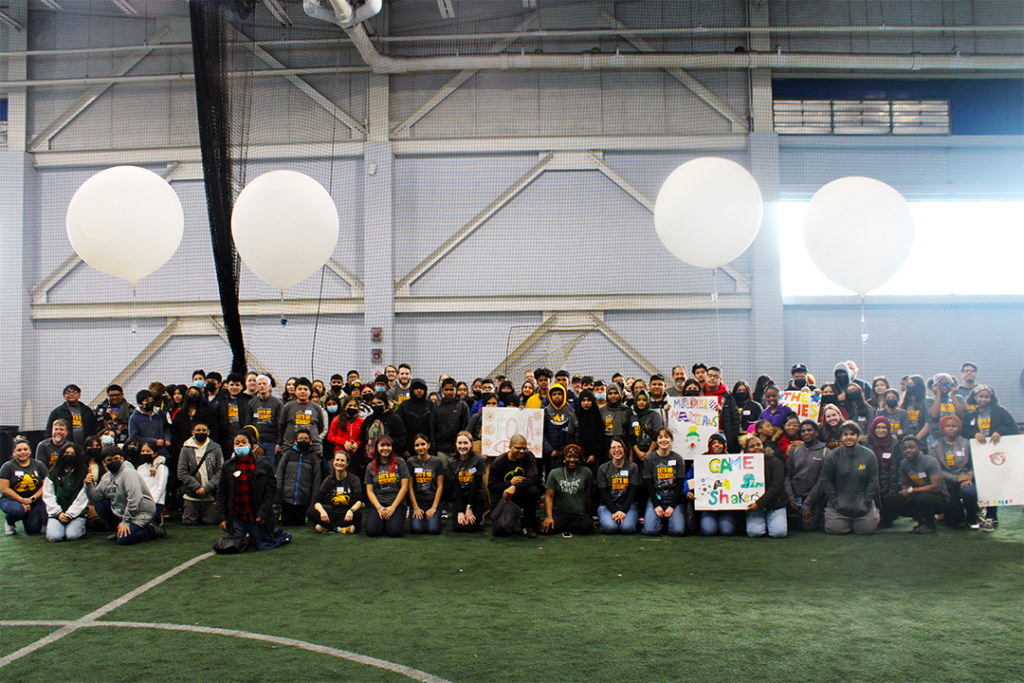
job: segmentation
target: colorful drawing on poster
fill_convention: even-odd
[[[718,399],[714,397],[672,397],[668,404],[668,426],[672,430],[674,438],[673,450],[684,455],[685,459],[691,459],[696,455],[707,453],[708,438],[719,429]]]
[[[693,491],[695,496],[695,509],[700,510],[744,510],[762,495],[765,489],[763,456],[756,454],[697,455],[694,459]]]
[[[542,456],[544,415],[542,409],[496,408],[484,408],[481,432],[481,453],[485,456],[497,456],[508,452],[509,440],[519,433],[526,438],[528,447],[537,457]]]

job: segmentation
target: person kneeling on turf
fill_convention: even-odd
[[[936,459],[923,452],[920,441],[914,436],[906,436],[901,443],[904,458],[900,464],[901,490],[899,494],[888,497],[883,503],[886,514],[885,525],[891,524],[892,520],[899,516],[912,517],[919,522],[912,532],[920,534],[930,534],[936,531],[935,515],[943,511],[946,506],[947,493],[944,486],[941,466]]]
[[[523,509],[521,525],[523,534],[530,538],[537,537],[537,506],[541,495],[538,465],[535,455],[529,450],[527,440],[523,435],[518,434],[510,437],[508,453],[499,456],[489,469],[488,485],[494,505],[502,497]],[[496,531],[494,535],[503,535]]]
[[[97,484],[91,470],[85,479],[86,493],[96,512],[111,529],[116,529],[116,533],[109,536],[107,540],[116,540],[118,545],[130,545],[158,538],[166,537],[166,533],[159,527],[152,524],[155,512],[155,504],[147,488],[131,463],[123,461],[120,449],[112,444],[104,448],[102,454],[103,462],[107,471]]]
[[[825,532],[831,534],[874,534],[881,518],[875,502],[878,493],[878,464],[874,453],[866,447],[857,443],[862,430],[855,422],[847,421],[840,426],[840,445],[828,452],[822,465],[821,480],[828,501],[825,512]]]
[[[593,521],[587,513],[590,491],[593,481],[593,474],[589,469],[579,467],[582,449],[574,444],[569,444],[562,450],[562,459],[563,467],[554,469],[548,476],[546,483],[545,509],[547,518],[541,523],[540,531],[544,534],[561,533],[589,534],[593,529]]]
[[[258,449],[258,433],[255,427],[247,426],[246,430],[255,432],[253,440],[245,433],[235,435],[233,442],[233,456],[223,465],[216,493],[216,519],[221,529],[233,537],[243,537],[248,535],[253,542],[263,540],[273,531],[275,522],[273,508],[277,487],[277,482],[273,466],[267,458],[253,453],[253,449]]]

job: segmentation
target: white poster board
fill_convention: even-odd
[[[744,510],[764,493],[765,487],[763,454],[724,454],[722,455],[697,455],[694,459],[694,478],[692,484],[692,490],[695,496],[695,510]]]
[[[706,453],[708,449],[708,438],[719,430],[718,398],[714,397],[705,397],[671,397],[667,405],[668,413],[668,425],[674,436],[673,450],[683,455],[685,459],[692,459],[697,455]]]
[[[503,408],[486,407],[482,409],[483,413],[481,432],[481,455],[493,457],[501,455],[508,451],[510,438],[518,434],[523,435],[526,439],[529,450],[537,457],[541,457],[543,444],[544,413],[543,409],[522,409],[513,407]]]
[[[989,442],[980,445],[975,439],[971,443],[971,450],[978,496],[980,506],[1003,506],[1024,504],[1024,435],[1002,436],[998,444],[994,445]]]
[[[787,406],[803,420],[805,419],[818,420],[820,405],[820,395],[811,392],[793,391],[787,391],[780,394],[780,404]]]

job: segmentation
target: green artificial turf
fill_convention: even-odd
[[[1024,518],[1019,510],[1004,509],[996,533],[944,529],[932,537],[909,534],[909,519],[872,537],[829,537],[823,534],[794,534],[787,539],[591,537],[492,540],[489,534],[379,539],[297,530],[293,544],[270,552],[208,558],[104,616],[105,621],[160,622],[242,630],[297,639],[391,661],[455,681],[1024,681]],[[82,666],[110,648],[161,653],[151,663],[119,654],[88,680],[196,681],[188,653],[202,653],[203,680],[282,681],[395,680],[394,674],[312,652],[214,635],[117,628],[89,628],[76,633],[0,670],[2,680],[82,680],[60,654],[73,651]],[[75,619],[210,548],[219,531],[168,524],[171,539],[121,549],[94,533],[79,542],[54,545],[22,536],[0,539],[0,576],[19,585],[20,619]],[[4,652],[18,648],[7,645],[12,629],[3,628]],[[55,601],[54,585],[64,587]]]

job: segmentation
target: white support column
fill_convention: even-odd
[[[364,276],[364,333],[362,345],[368,351],[358,364],[370,363],[370,348],[380,348],[383,354],[381,362],[372,364],[375,369],[392,362],[394,343],[394,301],[395,283],[393,259],[393,176],[394,154],[388,138],[389,128],[388,104],[389,100],[389,76],[372,74],[369,77],[369,117],[368,140],[364,145],[363,226]],[[380,343],[370,341],[372,328],[381,328],[383,337]]]

